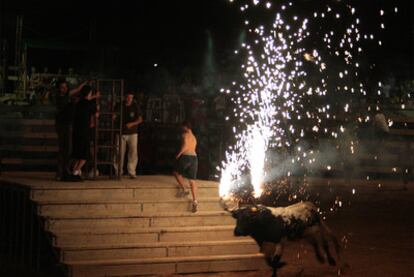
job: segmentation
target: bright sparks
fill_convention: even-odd
[[[248,183],[252,185],[254,197],[260,197],[266,178],[267,154],[269,149],[289,148],[298,143],[309,133],[329,134],[335,138],[345,131],[344,126],[328,127],[325,123],[334,117],[332,109],[348,112],[350,108],[347,95],[354,95],[359,92],[359,97],[366,94],[365,86],[359,79],[359,59],[364,51],[361,42],[374,40],[373,34],[363,34],[359,29],[361,21],[355,8],[341,3],[318,10],[309,11],[308,16],[291,15],[294,3],[276,5],[275,3],[253,0],[244,2],[239,7],[245,16],[250,17],[248,12],[251,7],[261,7],[265,10],[276,11],[272,25],[266,27],[250,18],[245,19],[249,32],[248,42],[242,44],[242,50],[234,53],[244,53],[246,57],[245,63],[241,67],[243,71],[242,78],[239,83],[233,82],[232,89],[222,89],[222,93],[231,94],[236,107],[234,111],[234,121],[236,125],[233,129],[236,142],[226,152],[225,159],[220,168],[221,174],[219,194],[223,197],[230,195],[233,190]],[[296,163],[315,163],[315,158],[301,150],[291,159]],[[331,22],[340,22],[339,26],[333,27]],[[330,99],[338,99],[337,103],[329,103]],[[381,9],[380,16],[386,13]],[[327,169],[332,170],[330,164]]]

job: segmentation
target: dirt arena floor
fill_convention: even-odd
[[[339,275],[353,277],[407,277],[414,276],[414,184],[408,184],[406,191],[401,183],[379,187],[371,185],[357,186],[355,195],[349,192],[353,189],[344,186],[339,188],[329,189],[320,189],[326,200],[340,194],[343,202],[343,207],[333,215],[327,216],[326,222],[341,241],[343,248],[343,259],[350,267]],[[316,277],[339,276],[337,268],[319,264],[314,257],[312,249],[302,242],[286,244],[285,254],[282,259],[289,264],[278,271],[278,277],[300,276],[307,277]],[[190,277],[204,277],[211,276],[230,277],[243,276],[248,277],[271,276],[271,271],[264,272],[242,272],[210,274],[202,274],[184,275]]]

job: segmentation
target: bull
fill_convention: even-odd
[[[318,211],[315,205],[310,202],[301,202],[285,207],[278,207],[276,208],[259,205],[251,205],[243,207],[230,209],[222,202],[222,206],[237,220],[234,232],[234,236],[249,236],[253,238],[260,248],[260,252],[264,254],[267,263],[273,270],[273,277],[277,277],[277,270],[287,264],[281,260],[285,241],[289,240],[291,241],[305,239],[313,248],[317,260],[321,263],[325,263],[325,253],[329,265],[334,266],[338,263],[331,254],[329,247],[329,241],[331,241],[334,247],[338,262],[340,262],[340,256],[341,248],[337,239],[326,225],[321,219]]]

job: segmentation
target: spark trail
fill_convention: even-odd
[[[360,29],[362,22],[355,7],[344,1],[325,0],[315,8],[307,1],[272,1],[251,0],[253,1],[234,1],[246,18],[245,25],[249,32],[248,42],[242,44],[242,50],[235,53],[243,55],[246,62],[242,66],[242,79],[239,83],[233,82],[231,89],[222,89],[223,93],[230,94],[236,107],[233,112],[235,125],[233,129],[236,143],[228,149],[221,167],[220,192],[221,197],[229,196],[234,189],[243,185],[243,179],[250,176],[254,196],[259,197],[263,191],[263,186],[269,172],[265,170],[267,163],[266,153],[270,149],[293,148],[306,138],[320,136],[331,136],[336,138],[347,130],[343,125],[338,126],[331,123],[339,116],[344,117],[352,111],[353,104],[362,96],[367,96],[366,86],[361,80],[361,70],[365,44],[375,42],[374,34],[365,34]],[[299,148],[292,162],[300,165],[314,163],[316,158],[313,151]],[[249,18],[250,14],[258,11],[270,13],[273,22],[267,28],[255,17]],[[378,25],[384,30],[386,26],[382,23]],[[384,11],[380,10],[379,17],[383,17]],[[382,44],[381,40],[377,40],[378,46]]]

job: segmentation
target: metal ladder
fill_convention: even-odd
[[[121,162],[120,159],[120,153],[116,141],[117,136],[120,140],[122,133],[123,109],[122,100],[123,102],[124,82],[122,79],[98,79],[96,82],[96,89],[101,92],[101,97],[97,101],[97,105],[99,108],[99,118],[95,118],[95,136],[93,150],[93,177],[96,179],[98,171],[98,167],[107,169],[109,178],[114,179],[121,179],[120,170],[115,175],[114,171],[114,162],[116,162],[118,169],[120,169]],[[113,120],[113,115],[117,115],[117,120]]]

